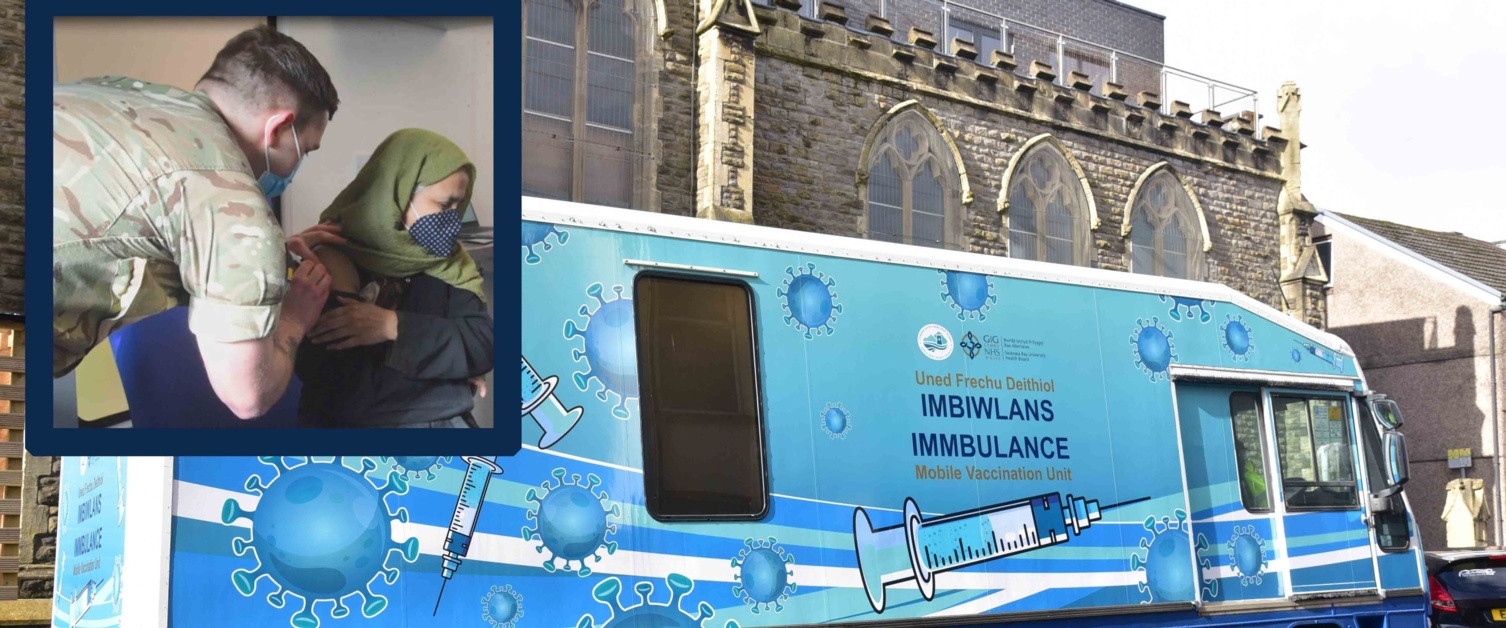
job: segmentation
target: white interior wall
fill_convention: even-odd
[[[452,19],[433,25],[382,17],[278,17],[277,28],[305,45],[329,71],[340,97],[340,105],[322,141],[320,150],[310,155],[283,196],[284,227],[290,234],[317,224],[319,214],[353,178],[362,163],[382,140],[396,130],[411,127],[427,128],[451,139],[467,153],[478,170],[474,198],[478,219],[485,225],[492,224],[494,178],[492,124],[492,26],[490,18]]]

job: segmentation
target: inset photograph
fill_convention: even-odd
[[[52,119],[53,163],[53,427],[61,428],[490,428],[493,423],[493,25],[491,17],[59,17],[54,20]]]

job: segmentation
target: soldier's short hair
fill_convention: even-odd
[[[259,106],[291,106],[296,113],[298,127],[303,128],[320,114],[327,114],[331,120],[339,104],[337,91],[324,67],[300,42],[264,24],[238,34],[226,43],[200,81],[219,83],[238,93],[244,99]]]

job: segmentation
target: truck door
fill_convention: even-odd
[[[1282,598],[1286,593],[1278,503],[1276,503],[1277,475],[1270,472],[1270,436],[1266,426],[1262,389],[1252,386],[1177,382],[1176,399],[1194,538],[1207,538],[1207,547],[1197,547],[1203,603],[1217,603]]]
[[[1374,555],[1359,474],[1358,456],[1349,395],[1339,393],[1267,388],[1265,398],[1271,420],[1276,474],[1277,511],[1280,515],[1289,597],[1353,590],[1374,590],[1377,586]]]
[[[1394,401],[1361,397],[1354,400],[1364,461],[1364,478],[1381,587],[1388,597],[1422,593],[1422,561],[1403,487],[1409,477],[1404,440],[1398,429],[1402,422],[1400,410]]]

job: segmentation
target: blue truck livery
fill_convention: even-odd
[[[1422,626],[1426,606],[1418,537],[1405,497],[1406,455],[1397,406],[1366,386],[1358,361],[1343,341],[1223,286],[523,197],[520,367],[524,449],[514,456],[175,459],[168,625],[617,627],[621,626],[968,625],[988,624],[1114,626],[1243,625]]]

